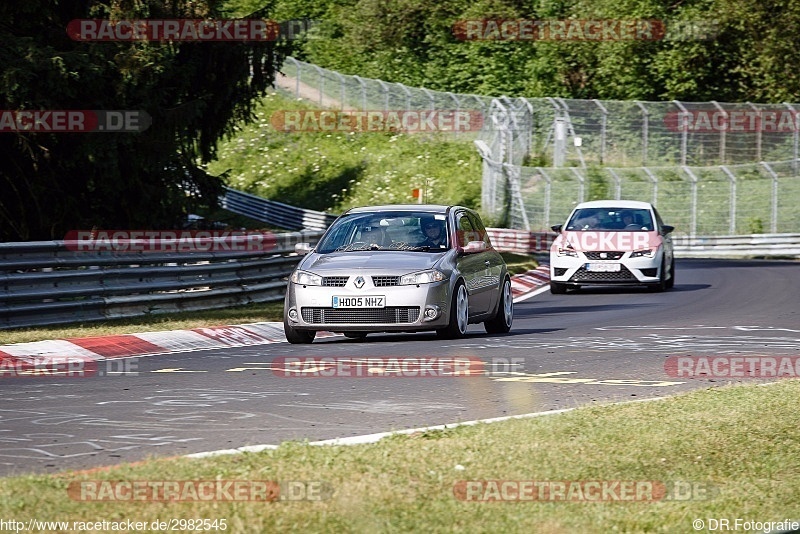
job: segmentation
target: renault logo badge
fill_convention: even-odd
[[[364,286],[365,282],[364,278],[361,276],[357,276],[354,282],[354,283],[356,287],[360,289],[361,288]]]

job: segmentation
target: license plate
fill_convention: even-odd
[[[347,296],[332,296],[332,308],[385,308],[385,296],[376,296],[365,295],[357,297]]]
[[[621,269],[619,263],[586,263],[586,270],[592,272],[619,272]]]

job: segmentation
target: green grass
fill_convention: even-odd
[[[0,517],[71,521],[107,519],[226,518],[230,532],[665,532],[692,532],[693,518],[741,518],[760,521],[797,519],[800,514],[800,421],[796,406],[800,381],[786,380],[768,387],[754,385],[716,388],[684,394],[658,402],[586,407],[566,414],[392,437],[371,445],[323,447],[289,443],[269,451],[199,460],[170,459],[113,467],[107,470],[0,479]],[[70,482],[84,480],[218,480],[324,481],[334,492],[330,498],[316,502],[232,503],[83,502],[69,499],[66,490]],[[687,501],[629,502],[464,502],[454,497],[454,484],[465,480],[614,481],[688,482],[711,491]]]
[[[343,132],[339,133],[303,132],[288,133],[276,130],[270,122],[271,117],[282,110],[313,109],[311,105],[273,93],[265,97],[256,110],[257,122],[241,127],[236,137],[219,144],[218,160],[208,165],[208,170],[214,174],[228,173],[228,185],[254,194],[306,208],[337,213],[354,206],[388,203],[413,203],[412,190],[417,187],[426,191],[426,203],[459,204],[478,208],[481,183],[481,160],[471,140],[444,135]]]
[[[0,344],[6,344],[55,339],[116,335],[152,331],[187,329],[210,326],[251,323],[265,321],[282,321],[283,301],[278,302],[261,303],[224,309],[187,312],[171,314],[157,314],[132,318],[117,319],[100,322],[89,322],[75,324],[0,330]]]

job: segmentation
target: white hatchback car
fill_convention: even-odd
[[[601,200],[582,203],[575,207],[565,224],[553,226],[552,231],[559,232],[550,249],[551,292],[555,294],[565,293],[568,288],[578,288],[584,285],[644,285],[658,292],[674,287],[675,271],[672,240],[670,234],[675,228],[664,224],[655,207],[645,202],[617,200]]]

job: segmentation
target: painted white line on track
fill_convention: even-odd
[[[522,302],[531,298],[547,291],[549,291],[549,286],[545,286],[538,289],[520,296],[512,300],[515,303]]]
[[[517,419],[525,419],[560,414],[573,411],[582,407],[577,407],[508,416],[431,426],[419,428],[377,433],[364,435],[310,442],[306,445],[319,446],[332,446],[371,444],[379,441],[384,438],[396,435],[406,435],[430,431],[446,430],[464,426],[472,426],[483,423],[487,424]],[[277,445],[266,445],[259,445],[190,454],[184,457],[191,458],[204,458],[225,455],[238,454],[244,452],[257,452],[278,449]],[[610,406],[667,400],[674,395],[659,397],[604,404]]]

